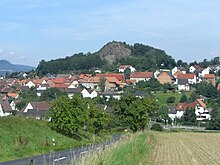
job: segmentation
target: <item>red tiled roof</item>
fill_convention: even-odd
[[[118,73],[109,73],[107,74],[96,74],[97,77],[106,77],[104,78],[109,77],[114,77],[118,79],[120,81],[121,81],[125,79],[124,74]]]
[[[130,65],[122,65],[118,68],[120,69],[124,69],[129,68],[132,66]]]
[[[206,105],[201,99],[197,99],[198,104],[199,104],[203,107],[204,107],[205,109]]]
[[[153,72],[134,72],[130,74],[130,78],[153,78]]]
[[[69,84],[56,84],[52,87],[57,88],[67,88],[71,85]]]
[[[186,107],[186,103],[178,103],[177,107],[176,105],[176,110],[180,111],[184,111]]]
[[[177,79],[194,79],[195,75],[193,74],[188,73],[186,74],[179,74],[177,77]]]
[[[63,84],[66,80],[66,78],[55,78],[51,80],[56,84]]]
[[[113,83],[120,84],[120,83],[117,78],[113,77],[106,77],[106,80],[111,83]]]
[[[195,102],[191,103],[187,104],[189,103],[178,103],[177,107],[176,105],[176,110],[179,111],[184,111],[188,108],[193,108],[197,105],[196,104]]]
[[[206,79],[215,79],[215,74],[205,74],[204,77]]]

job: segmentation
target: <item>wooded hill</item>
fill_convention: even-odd
[[[164,50],[157,49],[150,46],[137,43],[133,45],[129,45],[124,42],[118,42],[114,41],[108,43],[104,46],[97,52],[93,53],[86,53],[88,54],[81,53],[75,54],[71,56],[67,56],[67,57],[54,60],[46,61],[42,60],[39,64],[36,70],[39,75],[45,75],[49,73],[53,74],[62,73],[75,70],[88,70],[92,68],[100,68],[106,71],[114,71],[119,65],[124,64],[129,64],[133,66],[138,70],[154,70],[160,68],[172,68],[176,64],[174,59],[170,56],[166,54]]]

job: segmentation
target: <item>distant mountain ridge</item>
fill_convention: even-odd
[[[23,71],[25,72],[30,71],[37,68],[29,66],[26,65],[23,65],[13,64],[6,60],[0,60],[0,74],[3,75],[7,72],[11,73],[14,72],[18,72]]]

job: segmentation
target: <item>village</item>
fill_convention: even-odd
[[[2,78],[0,82],[1,103],[0,110],[0,116],[6,116],[16,114],[21,114],[27,118],[29,117],[39,119],[43,119],[48,112],[51,106],[51,102],[41,101],[42,100],[27,103],[22,109],[19,109],[17,105],[19,102],[19,96],[23,93],[32,89],[36,90],[36,94],[39,98],[47,89],[54,88],[67,93],[68,97],[71,98],[76,94],[80,94],[84,98],[88,98],[93,99],[98,97],[105,98],[107,101],[112,98],[119,100],[123,91],[126,86],[134,87],[139,82],[146,82],[152,79],[158,80],[160,84],[169,84],[172,88],[172,90],[180,93],[183,92],[190,92],[193,85],[204,82],[210,83],[220,91],[220,84],[216,84],[217,74],[220,69],[220,66],[211,66],[204,68],[194,65],[189,67],[188,71],[182,67],[175,67],[171,70],[167,69],[161,69],[154,72],[144,71],[146,72],[138,72],[132,65],[120,65],[117,73],[102,73],[102,70],[97,68],[93,68],[93,74],[62,74],[52,75],[48,74],[47,76],[40,78],[36,77],[32,79],[26,78],[27,74],[23,73],[23,79],[14,79],[10,78],[6,79]],[[185,102],[181,103],[179,102],[175,105],[169,106],[169,110],[168,115],[171,120],[180,119],[188,108],[193,108],[195,111],[197,121],[210,120],[211,118],[210,114],[212,109],[207,106],[204,100],[205,96],[201,96],[193,102],[189,103]],[[143,91],[139,91],[135,93],[136,97],[143,97],[148,95]],[[127,71],[129,71],[129,75],[125,75]],[[104,110],[107,108],[105,105]]]

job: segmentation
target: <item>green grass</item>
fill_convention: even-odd
[[[146,162],[148,162],[149,157],[155,142],[155,138],[153,134],[148,131],[143,133],[141,132],[135,134],[122,140],[114,146],[106,149],[104,152],[96,153],[95,155],[89,156],[81,160],[84,160],[79,163],[84,165],[87,164],[95,164],[102,165],[100,164],[111,165],[127,165],[146,164]]]
[[[84,144],[92,143],[94,139],[93,139],[91,135],[91,139],[83,139],[82,141],[78,141],[62,135],[57,133],[58,132],[53,131],[47,126],[46,122],[32,119],[26,119],[20,116],[10,116],[6,117],[1,117],[0,120],[0,161],[3,161],[15,159],[23,157],[31,156],[40,154],[44,154],[49,152],[56,151],[64,149],[69,149],[73,147],[80,146]],[[104,133],[101,135],[96,137],[95,141],[101,141],[111,137],[108,133]],[[52,138],[56,139],[55,140],[56,144],[54,147],[52,142]]]
[[[171,96],[175,97],[175,100],[174,105],[178,105],[176,104],[178,103],[180,99],[182,94],[178,92],[173,92],[175,93],[171,92],[167,92],[167,93],[162,92],[158,92],[156,93],[155,94],[155,95],[158,101],[158,105],[167,104],[167,98],[169,97],[173,97]],[[191,93],[192,92],[184,92],[186,95],[188,99],[189,97]]]

